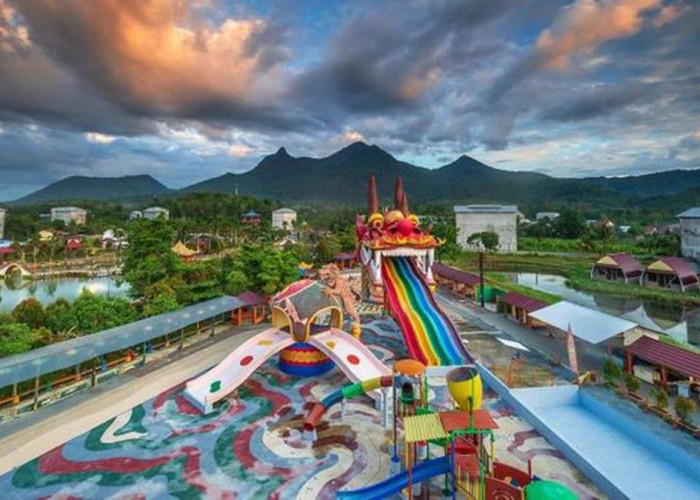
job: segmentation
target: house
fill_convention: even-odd
[[[685,257],[693,258],[700,261],[700,207],[694,207],[678,215],[680,223],[681,249],[681,254]]]
[[[289,231],[293,231],[295,223],[297,219],[297,214],[294,210],[287,208],[281,208],[272,212],[272,227],[276,229],[281,229]]]
[[[557,212],[537,212],[535,216],[535,220],[538,221],[547,220],[552,221],[559,217],[560,214]]]
[[[51,222],[60,221],[67,225],[74,223],[77,225],[83,225],[86,223],[87,215],[87,211],[78,207],[55,207],[51,209]]]
[[[695,269],[691,262],[679,257],[663,257],[656,260],[647,266],[643,275],[642,282],[644,286],[665,288],[680,291],[686,291],[698,289],[699,284],[699,280]]]
[[[621,281],[625,283],[639,283],[644,270],[643,266],[633,257],[627,254],[622,253],[605,255],[596,261],[591,271],[591,279],[614,281]]]
[[[457,230],[457,242],[461,247],[474,249],[467,241],[472,234],[484,232],[495,232],[499,237],[499,243],[498,252],[515,252],[517,248],[517,217],[518,211],[517,206],[507,205],[468,205],[454,207]]]
[[[80,236],[75,235],[67,238],[66,243],[66,249],[69,251],[76,251],[82,249],[83,247],[82,241]]]
[[[170,214],[168,210],[164,208],[160,207],[151,207],[144,209],[142,214],[143,218],[151,220],[162,218],[166,220],[169,219]]]
[[[40,230],[38,234],[39,236],[39,240],[42,242],[48,242],[53,240],[54,238],[54,232],[50,230],[44,229],[46,230]]]
[[[3,239],[4,237],[5,218],[6,216],[7,211],[5,209],[1,208],[0,209],[0,239]]]
[[[252,210],[250,210],[242,215],[241,215],[240,219],[240,223],[243,225],[260,226],[262,223],[262,219],[261,215]]]
[[[103,234],[101,240],[101,249],[112,249],[125,248],[128,244],[128,240],[124,237],[116,236],[115,232],[111,229],[107,229]]]
[[[134,210],[130,212],[129,219],[132,220],[139,219],[143,218],[143,212],[139,210]]]

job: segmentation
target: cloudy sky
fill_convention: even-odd
[[[466,153],[501,169],[538,171],[557,176],[622,175],[677,168],[700,168],[700,2],[693,0],[313,0],[99,0],[0,0],[0,200],[14,198],[70,174],[112,176],[147,172],[173,188],[229,171],[248,171],[265,155],[284,145],[292,156],[323,156],[358,139],[377,145],[402,159],[433,168]]]

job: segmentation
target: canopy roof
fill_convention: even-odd
[[[534,312],[530,314],[531,317],[563,331],[567,331],[570,325],[574,336],[593,344],[597,344],[637,327],[637,323],[629,321],[591,309],[577,305],[567,301],[563,301]]]
[[[403,421],[404,424],[405,438],[406,443],[410,443],[440,439],[448,437],[448,433],[444,430],[439,414],[432,414],[418,415],[405,417]]]
[[[0,359],[0,387],[3,387],[85,362],[105,354],[134,346],[173,332],[197,322],[211,318],[219,314],[229,312],[242,306],[243,302],[235,297],[223,296],[219,298],[192,305],[179,310],[162,314],[92,334],[53,344],[16,355]]]
[[[249,306],[253,306],[262,305],[267,303],[266,297],[257,293],[250,291],[246,291],[236,296],[244,305]]]
[[[502,300],[506,303],[525,310],[529,313],[539,310],[548,306],[547,302],[532,298],[512,291],[507,293],[503,296]]]
[[[700,379],[700,354],[683,348],[665,343],[646,336],[642,336],[625,350],[631,354],[646,361],[660,366],[664,366],[673,371],[682,375]]]
[[[183,241],[178,241],[170,250],[180,257],[190,257],[196,254],[196,251],[190,249],[181,242]]]
[[[643,271],[643,266],[633,257],[627,254],[621,253],[616,254],[611,254],[603,256],[596,262],[596,266],[618,268],[627,276],[639,276]]]
[[[684,284],[698,282],[698,275],[690,262],[682,258],[676,257],[663,257],[656,260],[646,268],[647,272],[655,272],[665,274],[675,274]]]
[[[471,273],[436,262],[432,267],[432,271],[436,274],[447,279],[460,283],[472,286],[479,284],[480,280],[479,277]]]

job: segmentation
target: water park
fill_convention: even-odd
[[[270,298],[266,308],[260,299],[222,298],[208,309],[203,306],[134,327],[122,336],[147,344],[151,330],[163,334],[196,321],[227,313],[241,333],[233,334],[230,351],[215,342],[195,355],[183,355],[179,362],[190,365],[188,375],[92,426],[72,428],[57,445],[33,454],[26,461],[0,467],[3,498],[235,498],[376,500],[390,498],[465,498],[471,500],[532,500],[622,498],[697,498],[700,485],[700,457],[672,440],[656,437],[614,404],[607,405],[584,388],[560,379],[555,386],[512,390],[482,364],[436,292],[434,252],[441,243],[411,212],[401,178],[396,179],[393,208],[381,210],[374,176],[369,181],[367,214],[356,219],[358,275],[356,280],[334,265],[321,268],[315,277],[299,279]],[[41,363],[28,368],[17,358],[11,371],[0,363],[0,380],[38,375]],[[144,385],[158,376],[156,371],[144,371],[133,383]],[[241,326],[244,309],[254,318],[249,327]],[[53,368],[71,365],[53,353]],[[88,347],[76,344],[67,357]],[[109,385],[103,385],[101,397],[108,397]],[[269,322],[260,322],[269,309]]]

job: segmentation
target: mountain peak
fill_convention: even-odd
[[[285,147],[281,147],[272,155],[270,156],[277,157],[284,157],[291,158],[291,157],[288,153]]]

